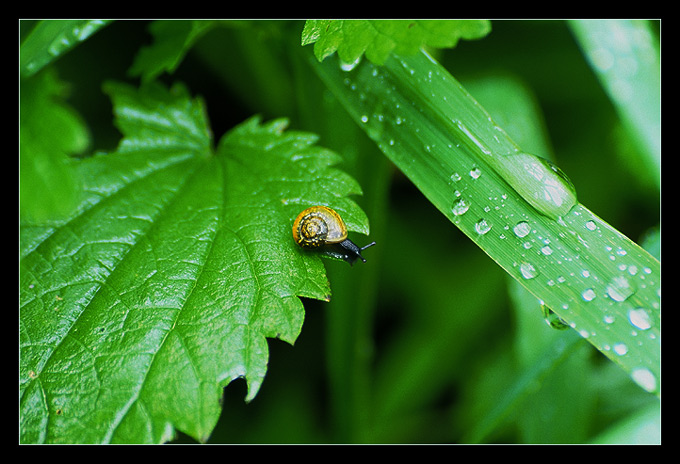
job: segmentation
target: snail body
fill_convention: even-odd
[[[340,215],[331,208],[324,206],[313,206],[301,212],[294,221],[292,229],[293,237],[296,243],[303,248],[322,249],[327,255],[342,259],[352,264],[357,259],[367,262],[360,253],[365,249],[376,244],[373,242],[363,247],[359,247],[347,238],[347,228]]]

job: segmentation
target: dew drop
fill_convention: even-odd
[[[522,263],[521,263],[519,268],[521,274],[524,279],[532,279],[536,277],[539,273],[538,272],[533,265],[529,263],[524,262]]]
[[[636,368],[631,372],[631,376],[634,381],[641,387],[647,391],[650,392],[656,391],[657,386],[656,376],[646,368]]]
[[[562,319],[548,307],[542,303],[541,307],[543,314],[544,319],[547,324],[551,327],[555,329],[562,330],[569,328],[568,323]]]
[[[585,223],[585,226],[587,229],[592,231],[596,229],[597,227],[594,221],[590,220]]]
[[[470,170],[469,175],[474,179],[476,179],[480,177],[481,175],[481,171],[478,167],[474,167],[474,168]]]
[[[541,248],[541,252],[545,255],[548,256],[552,254],[553,252],[552,248],[548,245],[545,245],[545,246]]]
[[[475,229],[478,234],[483,235],[487,233],[492,227],[492,225],[488,223],[485,219],[480,219],[475,225]]]
[[[628,351],[628,350],[627,346],[623,343],[616,343],[618,344],[614,345],[613,349],[615,353],[621,356],[625,355]]]
[[[460,216],[467,212],[469,208],[469,204],[462,198],[458,198],[453,204],[452,209],[452,213],[456,216]]]
[[[631,309],[628,313],[628,317],[631,324],[635,327],[641,330],[646,330],[651,327],[651,323],[649,315],[643,308],[639,308],[635,309]]]
[[[517,152],[506,155],[495,155],[490,157],[489,161],[494,169],[533,207],[542,214],[555,220],[567,214],[577,202],[575,188],[566,175],[559,168],[549,161],[535,155],[522,152]]]
[[[586,301],[591,301],[597,296],[592,288],[588,288],[582,292],[582,298]]]
[[[617,276],[608,285],[606,290],[609,297],[618,302],[624,301],[635,292],[631,285],[629,281],[623,276]]]
[[[349,62],[341,62],[340,66],[343,71],[348,72],[352,70],[359,64],[361,60],[361,56],[360,55],[357,59],[352,62],[348,63]]]
[[[514,232],[517,237],[522,238],[529,234],[531,229],[527,221],[521,221],[514,226],[513,230]]]
[[[58,56],[68,50],[72,45],[72,40],[64,34],[60,34],[49,44],[48,49],[48,53],[53,56]]]

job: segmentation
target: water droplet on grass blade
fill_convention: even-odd
[[[529,225],[526,221],[522,221],[520,222],[514,226],[513,230],[516,236],[520,238],[522,238],[529,234],[531,229]]]
[[[607,287],[607,293],[609,297],[618,302],[624,301],[635,292],[627,278],[623,276],[619,276],[612,279],[612,280]]]
[[[362,56],[358,56],[352,63],[341,61],[340,66],[343,71],[348,72],[353,70],[361,61]]]
[[[475,229],[478,234],[483,235],[487,233],[492,227],[492,225],[488,223],[485,219],[480,219],[475,225]]]
[[[617,343],[613,348],[616,354],[621,356],[625,355],[628,351],[628,350],[627,346],[623,343]]]
[[[628,313],[628,317],[631,324],[635,327],[641,330],[646,330],[651,327],[651,323],[649,315],[643,308],[639,308],[635,309],[631,309]]]
[[[583,300],[587,301],[591,301],[597,296],[592,288],[588,288],[582,292],[582,296]]]
[[[543,313],[544,320],[549,326],[555,329],[562,330],[569,328],[569,324],[561,318],[545,304],[541,304],[541,308]]]
[[[531,279],[535,278],[538,274],[538,272],[532,264],[524,262],[522,263],[521,263],[519,268],[521,274],[524,279]]]
[[[569,179],[559,168],[549,161],[537,156],[522,152],[518,152],[502,156],[490,156],[489,161],[497,172],[533,207],[543,215],[556,219],[565,215],[577,202],[575,188]]]
[[[458,198],[453,204],[452,208],[452,212],[455,216],[459,216],[464,214],[469,208],[469,204],[466,202],[464,198]]]
[[[631,372],[631,376],[634,381],[641,387],[647,391],[652,392],[656,390],[657,386],[657,382],[656,378],[653,373],[646,368],[636,368]]]

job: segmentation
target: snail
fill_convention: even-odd
[[[357,259],[367,262],[360,253],[365,249],[376,244],[374,241],[361,248],[347,238],[347,229],[345,223],[337,212],[327,206],[313,206],[301,212],[294,221],[292,229],[293,237],[296,243],[303,248],[320,249],[327,255],[342,259],[351,264]]]

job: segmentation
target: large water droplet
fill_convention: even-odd
[[[495,170],[531,205],[542,214],[555,219],[564,216],[577,202],[575,188],[569,179],[559,168],[549,161],[535,155],[519,152],[503,156],[494,154],[489,160]]]
[[[623,343],[618,343],[614,345],[613,349],[615,353],[621,356],[625,355],[628,351],[628,350],[627,346]]]
[[[635,327],[641,330],[646,330],[651,327],[651,323],[649,315],[643,308],[639,308],[635,309],[631,309],[628,313],[628,317],[631,324]]]
[[[618,302],[624,301],[635,292],[627,278],[623,276],[617,276],[611,281],[607,287],[607,293],[609,297]]]
[[[526,221],[522,221],[520,222],[514,226],[513,230],[516,236],[520,238],[522,238],[529,234],[531,230],[531,228],[527,222]]]
[[[541,307],[543,314],[544,319],[547,324],[551,327],[555,329],[562,330],[569,328],[568,323],[562,319],[547,306],[542,303]]]
[[[655,391],[657,387],[657,383],[656,378],[653,373],[646,368],[636,368],[631,372],[631,376],[634,381],[641,387],[647,391],[651,392]]]
[[[340,66],[343,71],[348,72],[353,70],[361,61],[362,56],[358,56],[354,61],[350,63],[342,61],[341,62]]]
[[[519,268],[521,274],[523,278],[528,280],[529,279],[535,278],[538,274],[538,272],[533,265],[529,263],[525,262],[521,263]]]
[[[492,227],[492,225],[488,223],[485,219],[480,219],[475,225],[475,229],[478,234],[483,235],[487,233]]]
[[[469,205],[465,200],[464,198],[458,198],[453,204],[452,208],[452,212],[455,216],[459,216],[464,214],[469,209]]]
[[[552,248],[548,245],[545,245],[545,246],[541,248],[541,252],[545,255],[548,256],[552,254],[553,252]]]
[[[592,288],[588,288],[582,292],[582,298],[586,301],[591,301],[597,296]]]

